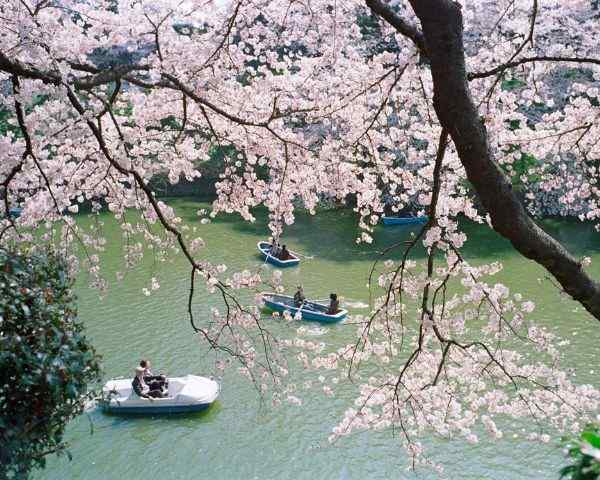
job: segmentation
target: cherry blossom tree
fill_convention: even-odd
[[[211,347],[226,354],[217,366],[238,365],[266,395],[271,384],[273,401],[301,402],[295,384],[282,382],[292,365],[314,371],[328,396],[345,374],[358,375],[361,368],[377,367],[360,389],[356,404],[333,430],[332,439],[361,428],[395,428],[416,462],[424,458],[420,437],[427,433],[476,441],[479,426],[496,439],[503,435],[494,417],[532,417],[541,427],[577,430],[598,405],[600,393],[589,386],[576,386],[560,367],[559,340],[531,320],[534,303],[489,279],[503,267],[497,264],[474,267],[460,252],[467,238],[457,222],[460,216],[488,225],[510,240],[515,249],[550,272],[563,290],[600,319],[600,285],[584,271],[589,259],[577,259],[535,223],[534,217],[547,211],[594,221],[600,216],[597,179],[600,142],[598,83],[600,76],[596,19],[588,1],[521,0],[477,1],[464,6],[450,0],[307,2],[283,0],[147,2],[3,0],[0,6],[2,41],[0,48],[0,106],[6,126],[0,139],[0,182],[2,190],[1,242],[30,242],[33,229],[49,224],[60,227],[60,244],[74,269],[85,267],[97,288],[107,288],[97,253],[105,243],[99,224],[84,232],[71,214],[87,203],[95,214],[106,207],[121,223],[126,266],[137,264],[148,246],[160,257],[181,253],[190,264],[189,314],[192,327]],[[343,202],[352,197],[362,233],[356,241],[368,243],[387,202],[396,211],[409,205],[429,215],[428,223],[404,249],[401,263],[386,262],[371,280],[383,293],[368,316],[358,317],[356,343],[331,351],[304,338],[302,328],[295,339],[276,338],[268,331],[256,305],[244,305],[236,291],[271,282],[279,289],[281,278],[248,271],[231,273],[203,258],[201,228],[187,225],[153,193],[152,180],[163,175],[172,183],[195,179],[215,148],[227,153],[211,215],[234,212],[253,222],[253,206],[267,206],[272,234],[279,237],[299,206],[315,214],[322,198]],[[198,277],[224,302],[205,325],[192,316]],[[507,345],[516,339],[538,350],[545,360],[533,363]],[[410,255],[420,241],[428,250],[426,265],[417,265]],[[18,220],[7,214],[15,206],[23,209]],[[463,295],[448,293],[450,284],[461,286]],[[74,245],[84,247],[83,261],[75,254]],[[130,220],[130,209],[140,211],[140,220]],[[148,293],[159,284],[154,278]]]

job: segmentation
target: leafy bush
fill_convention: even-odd
[[[45,467],[45,458],[49,453],[66,453],[63,435],[66,423],[82,411],[85,402],[91,394],[87,392],[88,383],[99,380],[99,358],[83,333],[82,325],[78,322],[71,286],[64,261],[55,255],[24,255],[0,249],[0,478],[26,478],[33,467]]]
[[[588,425],[578,440],[572,440],[567,443],[567,447],[568,455],[572,462],[571,464],[561,470],[561,479],[576,480],[595,480],[600,478],[600,425]]]

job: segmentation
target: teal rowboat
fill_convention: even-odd
[[[334,315],[327,314],[328,306],[314,302],[305,301],[300,308],[295,307],[293,297],[291,296],[274,293],[265,293],[261,293],[265,307],[270,310],[280,312],[289,311],[294,318],[299,311],[303,320],[317,321],[324,323],[334,323],[343,320],[347,315],[347,310],[341,309]]]
[[[392,217],[384,216],[382,217],[384,225],[400,225],[421,224],[426,223],[429,219],[429,217],[425,215],[421,216],[413,217]]]
[[[279,267],[286,267],[295,266],[299,264],[300,260],[297,254],[291,251],[289,252],[291,258],[286,260],[282,260],[270,254],[271,244],[267,242],[261,241],[257,243],[257,247],[260,252],[267,262]]]

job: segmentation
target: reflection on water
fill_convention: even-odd
[[[317,391],[303,393],[303,407],[285,406],[274,410],[259,401],[256,390],[233,371],[220,380],[222,391],[218,402],[205,412],[181,416],[146,418],[108,416],[95,409],[73,421],[66,434],[74,460],[50,458],[47,469],[34,475],[35,480],[99,480],[120,478],[173,480],[222,479],[428,479],[436,477],[430,471],[406,472],[407,461],[391,431],[352,435],[331,445],[326,441],[331,429],[355,397],[357,385],[342,381],[334,399],[326,398]],[[150,257],[138,270],[127,275],[124,282],[113,286],[104,302],[86,288],[83,277],[77,287],[81,316],[90,338],[103,356],[106,377],[130,376],[140,358],[150,358],[156,370],[172,375],[213,373],[214,357],[189,327],[186,311],[189,270],[182,259],[156,266]],[[310,298],[327,298],[331,291],[339,292],[351,314],[367,314],[371,295],[366,286],[371,266],[385,247],[409,237],[415,228],[377,228],[373,246],[356,245],[356,220],[351,211],[340,210],[317,217],[297,215],[297,223],[286,229],[285,241],[289,249],[306,255],[298,268],[283,270],[283,281],[290,291],[300,282]],[[471,262],[503,261],[505,268],[497,277],[536,303],[535,319],[572,342],[565,349],[567,367],[577,367],[579,381],[600,384],[594,369],[599,362],[597,322],[569,299],[558,295],[554,287],[544,279],[546,274],[532,263],[515,254],[510,244],[480,225],[465,226],[469,239],[463,255]],[[446,465],[446,477],[464,480],[555,478],[564,458],[555,444],[539,446],[508,435],[501,441],[470,446],[461,441],[426,440],[435,460]],[[256,253],[256,242],[268,236],[264,214],[251,226],[235,216],[218,217],[209,225],[199,225],[195,211],[203,207],[191,201],[178,201],[174,203],[187,222],[194,222],[207,245],[201,254],[215,263],[227,263],[232,271],[246,268],[272,270]],[[575,256],[592,256],[591,272],[600,278],[600,242],[589,226],[551,221],[551,232],[568,243]],[[310,322],[288,324],[274,319],[264,319],[277,335],[292,336],[301,327],[304,335],[312,335],[334,347],[351,342],[356,328],[349,323],[324,327]],[[107,252],[106,275],[110,280],[123,268],[118,243],[121,234],[115,222],[106,217]],[[207,318],[211,307],[220,304],[219,298],[199,289],[194,309],[198,319]],[[152,275],[158,277],[162,288],[146,298],[142,293]],[[396,249],[388,258],[398,261],[403,253]],[[423,249],[415,249],[416,258],[424,257]],[[95,433],[90,436],[90,419]],[[78,217],[81,224],[90,220]]]
[[[311,327],[313,328],[309,328],[306,330],[306,334],[312,336],[321,336],[326,334],[330,331],[326,328],[322,327]]]
[[[344,299],[343,302],[343,306],[349,308],[356,310],[361,309],[365,309],[369,308],[369,304],[364,302],[358,301],[349,301]]]

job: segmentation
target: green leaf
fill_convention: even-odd
[[[581,438],[586,442],[592,446],[596,448],[600,448],[600,434],[599,436],[598,434],[588,431],[581,433]]]

